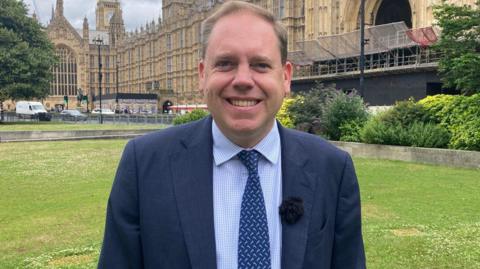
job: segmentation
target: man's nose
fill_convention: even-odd
[[[253,76],[252,71],[249,64],[239,64],[237,68],[233,82],[234,89],[235,88],[239,90],[246,90],[251,89],[254,85],[252,74]]]

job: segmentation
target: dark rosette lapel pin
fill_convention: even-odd
[[[293,224],[295,223],[303,216],[304,212],[303,201],[301,198],[297,197],[290,197],[284,200],[279,208],[279,213],[281,217],[282,221],[288,224]]]

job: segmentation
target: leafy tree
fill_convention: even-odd
[[[37,21],[27,16],[27,10],[25,5],[22,1],[12,0],[0,0],[0,110],[4,111],[1,106],[3,102],[8,99],[20,99],[43,98],[48,95],[49,85],[51,78],[51,68],[56,61],[53,44],[49,41],[45,32]]]
[[[439,62],[439,73],[446,87],[455,88],[460,90],[465,94],[469,95],[480,91],[480,61],[480,0],[472,7],[467,5],[460,6],[443,2],[434,8],[434,14],[442,31],[440,39],[434,47],[438,51],[444,54]]]

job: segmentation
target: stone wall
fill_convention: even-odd
[[[359,157],[383,159],[432,164],[447,166],[476,168],[480,168],[480,152],[474,151],[455,150],[411,147],[379,145],[347,142],[339,142],[335,141],[334,144],[340,148],[350,153],[354,157]]]

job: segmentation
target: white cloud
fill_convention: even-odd
[[[126,29],[130,31],[140,27],[142,25],[153,20],[157,21],[161,13],[161,0],[120,0]],[[81,28],[83,23],[83,18],[86,16],[89,22],[90,29],[95,29],[95,11],[97,0],[64,0],[64,14],[68,21],[72,24],[74,28]],[[31,14],[35,11],[41,23],[47,25],[50,20],[52,7],[56,6],[56,0],[23,0],[29,9],[29,14]]]

